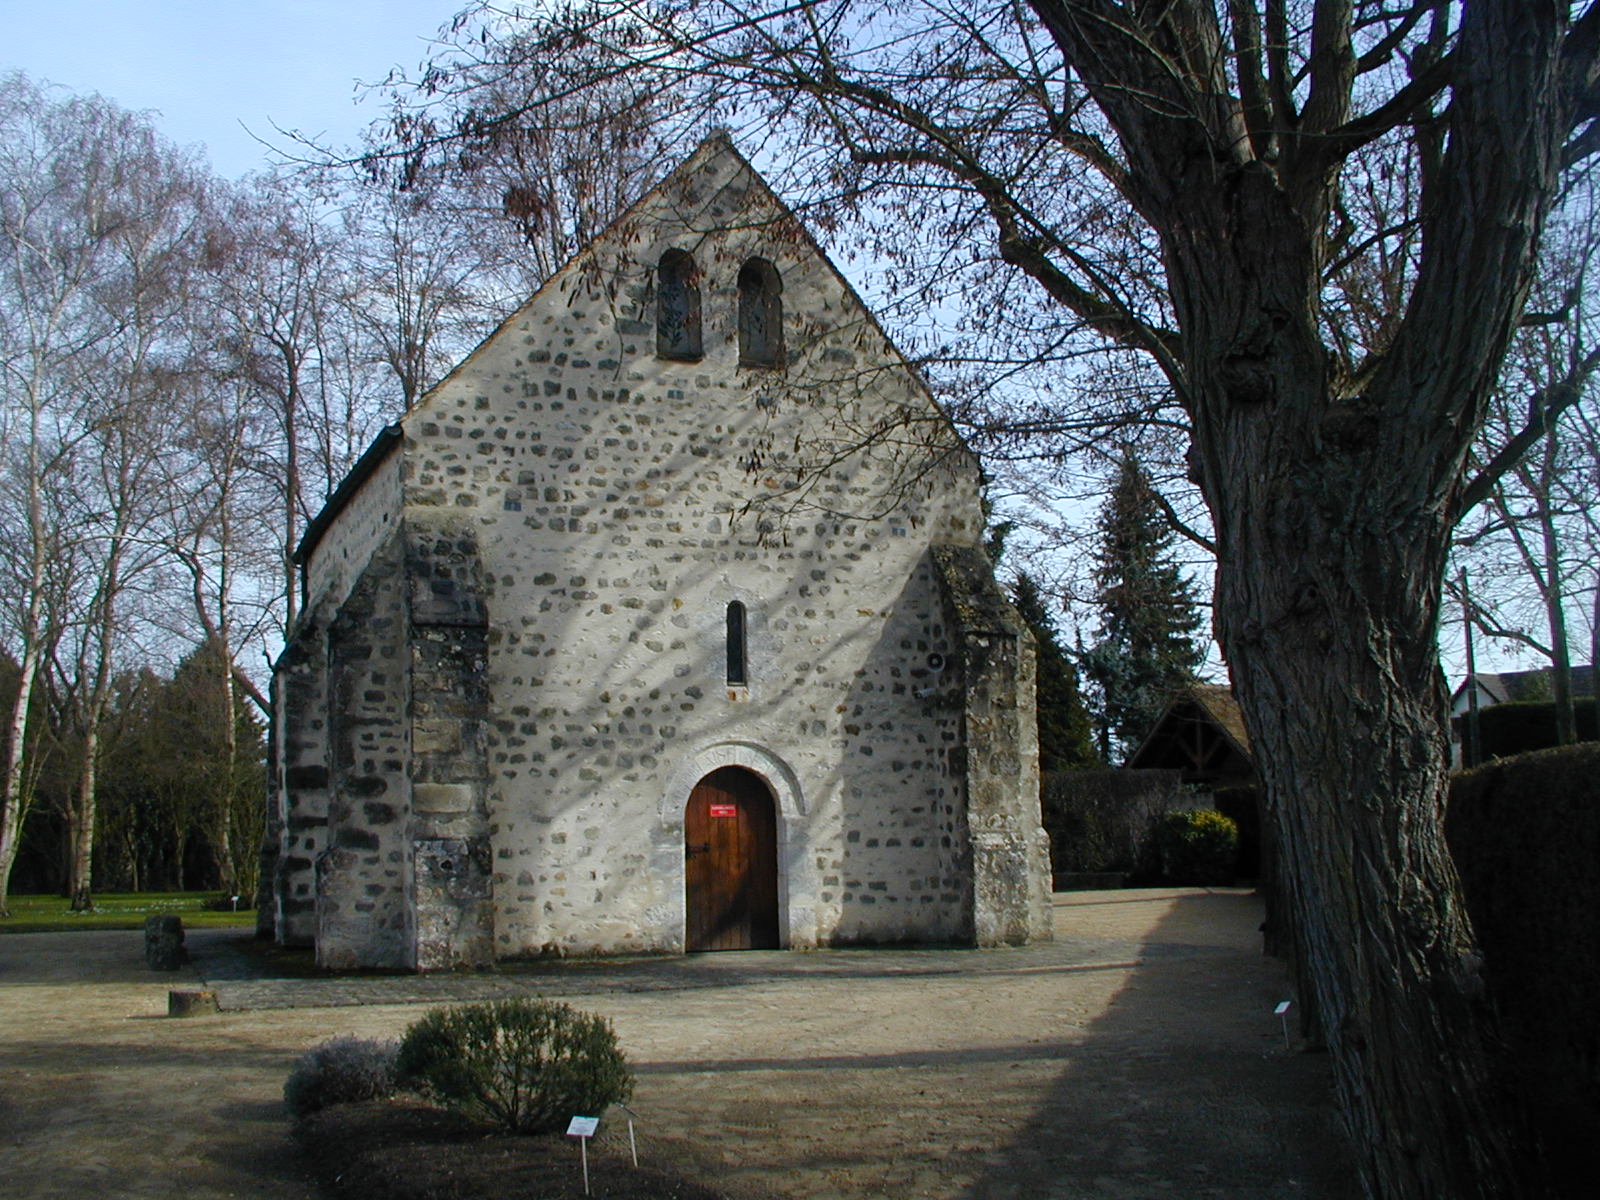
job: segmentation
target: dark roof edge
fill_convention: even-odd
[[[1157,720],[1133,750],[1124,756],[1123,768],[1127,770],[1167,727],[1179,705],[1186,701],[1193,702],[1242,757],[1253,765],[1255,761],[1248,744],[1248,731],[1243,725],[1243,715],[1230,686],[1204,683],[1196,681],[1183,686],[1173,693]],[[1231,715],[1220,708],[1218,701],[1231,705],[1234,711]],[[1241,725],[1236,732],[1229,717],[1234,716]]]
[[[293,555],[295,565],[304,565],[349,500],[397,447],[403,439],[403,426],[397,422],[383,428],[342,480],[315,518],[310,522]]]

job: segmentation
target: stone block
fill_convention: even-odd
[[[216,992],[203,989],[173,989],[168,993],[168,1016],[173,1017],[188,1017],[213,1014],[220,1012]]]
[[[456,720],[416,720],[412,728],[412,749],[416,754],[439,753],[451,754],[460,753],[462,746],[460,722]]]
[[[472,811],[477,793],[473,784],[415,783],[412,790],[413,809],[418,813],[437,814],[461,813]]]
[[[185,945],[185,934],[181,918],[171,914],[161,914],[147,917],[144,926],[144,945],[147,965],[154,970],[169,971],[178,969],[189,960]]]

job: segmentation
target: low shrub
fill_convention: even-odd
[[[332,1105],[386,1098],[396,1091],[398,1042],[342,1035],[318,1044],[300,1057],[284,1086],[284,1100],[293,1117],[300,1118]]]
[[[514,999],[431,1010],[407,1029],[401,1041],[398,1064],[402,1083],[486,1118],[514,1133],[538,1133],[563,1128],[572,1115],[599,1115],[606,1106],[632,1095],[633,1080],[610,1024],[602,1018],[547,1000]]]
[[[1239,841],[1237,825],[1232,819],[1213,809],[1192,809],[1167,813],[1156,823],[1153,841],[1160,876],[1168,883],[1210,886],[1227,885],[1233,882]]]

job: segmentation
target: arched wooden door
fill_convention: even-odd
[[[775,803],[767,785],[752,772],[740,767],[723,767],[705,776],[693,789],[685,811],[685,858],[686,950],[691,951],[779,948],[776,825]]]

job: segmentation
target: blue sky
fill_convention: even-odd
[[[426,55],[428,38],[463,5],[457,0],[0,0],[0,72],[16,69],[82,93],[97,92],[132,110],[159,110],[155,124],[168,139],[183,145],[204,144],[218,174],[236,178],[267,163],[267,151],[253,136],[282,144],[274,125],[348,143],[379,110],[372,101],[356,105],[356,81],[376,82],[396,65],[412,71]]]

